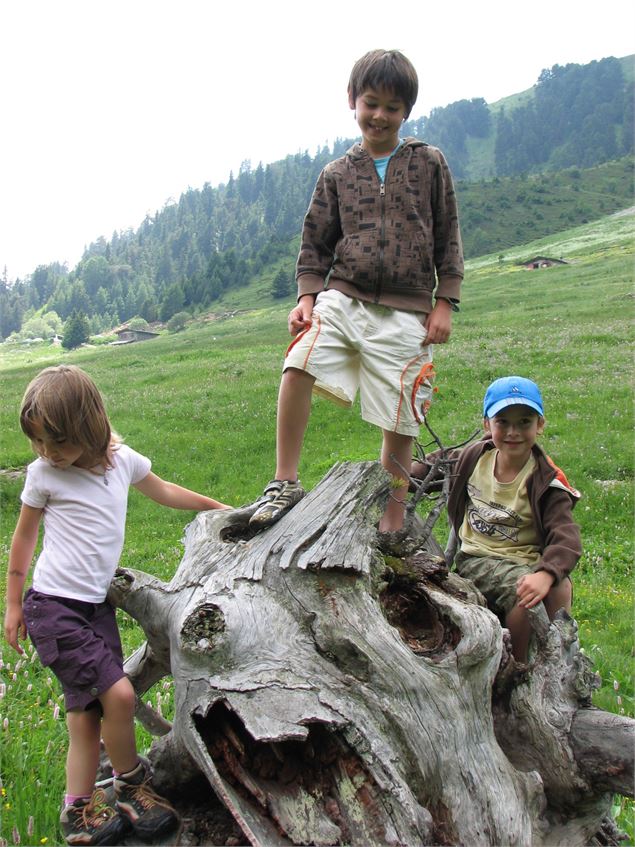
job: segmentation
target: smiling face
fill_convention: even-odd
[[[355,112],[356,119],[362,134],[364,149],[374,158],[380,158],[390,154],[399,143],[399,130],[406,116],[406,105],[403,100],[392,91],[383,88],[377,89],[367,87],[355,100],[349,94],[349,105]]]
[[[536,441],[538,435],[542,434],[544,427],[544,418],[527,405],[516,404],[504,408],[491,419],[485,417],[484,422],[485,430],[491,433],[493,442],[496,447],[503,456],[517,463],[526,462]]]
[[[31,442],[35,451],[52,466],[59,469],[65,469],[73,465],[80,467],[87,467],[90,463],[90,457],[82,446],[69,442],[64,436],[55,436],[47,432],[40,420],[34,420],[31,425]]]

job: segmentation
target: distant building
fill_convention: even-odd
[[[158,337],[159,333],[154,332],[147,330],[135,330],[127,328],[123,328],[115,331],[118,337],[118,341],[112,342],[113,346],[148,340]]]
[[[542,256],[537,256],[529,260],[521,263],[526,269],[532,270],[545,268],[554,266],[555,265],[560,265],[569,264],[565,260]]]

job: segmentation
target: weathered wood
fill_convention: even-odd
[[[139,696],[167,672],[175,678],[175,716],[173,726],[152,751],[159,779],[177,795],[194,773],[203,775],[253,845],[322,844],[380,845],[447,844],[493,845],[588,844],[610,808],[607,791],[623,790],[628,764],[607,754],[602,780],[589,773],[594,768],[583,730],[593,677],[579,649],[575,622],[566,615],[550,625],[543,612],[536,615],[537,640],[529,669],[519,674],[509,656],[505,632],[470,584],[445,570],[439,550],[405,555],[381,552],[376,526],[388,492],[388,478],[377,463],[337,464],[311,493],[269,531],[252,536],[247,528],[250,509],[200,514],[187,530],[183,560],[173,579],[166,584],[131,570],[117,575],[109,597],[141,623],[149,640],[126,665]],[[612,726],[604,723],[607,737],[631,731],[633,722]],[[610,783],[611,767],[621,768],[619,780]]]
[[[615,792],[628,796],[633,796],[633,773],[635,769],[635,729],[631,719],[594,708],[585,708],[577,711],[573,716],[569,735],[576,762],[588,783],[597,791]]]

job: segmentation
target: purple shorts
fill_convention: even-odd
[[[61,683],[64,694],[66,710],[85,710],[99,705],[98,697],[125,676],[123,669],[123,654],[114,609],[107,601],[96,604],[67,598],[48,595],[29,589],[25,595],[23,607],[28,633],[43,666],[49,667]]]

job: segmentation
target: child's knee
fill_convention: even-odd
[[[127,714],[134,716],[136,701],[134,689],[132,685],[127,677],[123,677],[115,683],[105,692],[100,697],[105,716],[110,712],[116,711],[119,714],[123,715]]]
[[[425,478],[431,467],[420,461],[413,461],[411,469],[411,475],[416,479],[420,480]]]
[[[403,474],[403,468],[409,473],[412,461],[412,436],[406,435],[399,433],[382,430],[382,463],[388,470],[392,466],[397,469]]]

